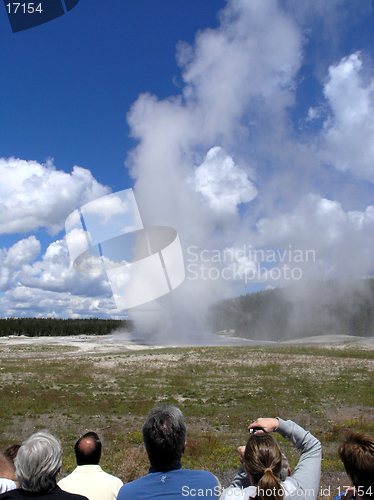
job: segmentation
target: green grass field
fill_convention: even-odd
[[[60,436],[64,449],[63,471],[70,472],[75,466],[73,447],[77,437],[88,430],[96,430],[103,439],[103,468],[129,482],[147,472],[147,460],[142,444],[141,427],[147,413],[156,403],[167,402],[179,405],[187,419],[188,446],[183,462],[185,467],[207,469],[221,476],[239,466],[236,451],[237,446],[246,442],[248,423],[260,416],[278,416],[292,419],[316,435],[323,444],[323,473],[335,473],[343,470],[336,453],[337,448],[346,428],[374,433],[374,352],[362,349],[299,347],[210,347],[153,349],[105,354],[74,355],[73,351],[59,347],[33,347],[12,349],[7,346],[0,346],[0,446],[2,450],[14,442],[20,442],[37,430],[48,428]],[[288,455],[292,468],[297,464],[298,452],[285,440],[278,437],[283,451]]]

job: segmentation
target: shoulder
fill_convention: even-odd
[[[192,479],[190,480],[204,481],[216,483],[218,482],[218,480],[215,475],[208,471],[204,470],[202,470],[178,469],[180,470],[172,471],[181,477],[185,480]]]
[[[100,479],[105,479],[112,482],[120,482],[122,485],[122,482],[118,477],[108,473],[101,469],[101,471],[99,471],[100,477]]]
[[[88,500],[85,496],[69,493],[56,486],[57,487],[47,493],[33,494],[21,489],[15,489],[7,492],[0,495],[0,500],[17,500],[22,499],[24,500],[32,498],[37,499],[42,498],[46,499],[61,500]]]
[[[14,489],[10,490],[3,490],[3,493],[0,494],[0,499],[4,500],[11,499],[17,499],[22,498],[22,495],[20,494],[18,489]]]
[[[210,472],[203,470],[198,470],[180,469],[179,473],[174,482],[182,488],[182,496],[188,496],[209,497],[214,495],[216,497],[219,492],[220,485],[217,477]]]
[[[61,486],[66,486],[69,484],[75,484],[77,481],[88,480],[91,478],[96,478],[101,480],[99,481],[104,481],[109,482],[118,483],[122,484],[122,481],[117,477],[106,472],[98,465],[90,464],[92,465],[86,465],[78,466],[73,472],[62,479],[57,483]]]
[[[283,488],[285,491],[285,497],[291,496],[297,493],[299,489],[299,487],[298,483],[296,483],[292,477],[293,476],[289,476],[281,483]]]
[[[120,489],[119,494],[122,492],[126,491],[140,487],[144,483],[152,482],[154,474],[148,474],[132,481],[123,484]]]
[[[139,491],[146,492],[160,493],[165,491],[170,488],[175,489],[183,488],[183,496],[188,496],[190,491],[205,490],[209,488],[213,490],[219,486],[218,480],[211,472],[201,470],[177,469],[163,473],[161,472],[150,473],[132,482],[124,484],[119,491],[117,500],[121,500],[128,497],[132,494]]]
[[[17,487],[14,481],[10,479],[1,478],[0,481],[0,493],[2,493],[7,492],[7,491],[16,489]]]
[[[79,475],[79,467],[76,467],[72,472],[64,477],[58,481],[57,485],[69,483],[71,481]]]
[[[126,499],[131,497],[136,498],[136,496],[141,490],[143,493],[144,489],[150,484],[149,478],[150,474],[147,475],[130,482],[123,484],[118,491],[117,500]]]
[[[69,500],[89,500],[85,496],[73,493],[71,493],[61,489],[59,486],[56,486],[48,495],[52,496],[54,499]]]
[[[60,486],[61,485],[68,483],[71,479],[72,474],[70,474],[68,475],[63,478],[59,480],[57,484]]]
[[[249,486],[245,488],[241,487],[230,487],[223,490],[220,500],[247,500],[256,497],[257,491],[255,486]]]
[[[184,475],[193,475],[211,477],[215,477],[211,472],[204,470],[198,470],[186,469],[182,468],[172,472],[178,472]]]

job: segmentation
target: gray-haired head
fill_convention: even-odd
[[[186,428],[183,415],[180,409],[172,405],[168,406],[164,404],[153,409],[148,416],[146,421],[143,426],[143,438],[151,466],[165,472],[180,467],[181,459],[183,453],[186,440]]]
[[[48,431],[42,431],[34,434],[23,443],[19,450],[15,461],[16,475],[21,487],[26,490],[35,493],[46,492],[52,489],[56,486],[56,477],[60,469],[62,462],[62,448],[60,440]]]

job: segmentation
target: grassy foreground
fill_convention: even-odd
[[[48,428],[59,436],[64,446],[63,471],[70,472],[75,466],[73,447],[77,437],[88,430],[96,430],[103,439],[103,468],[129,482],[147,472],[147,460],[142,444],[141,426],[148,411],[160,401],[178,405],[184,413],[188,428],[188,445],[183,464],[189,468],[204,468],[221,476],[239,466],[236,454],[237,446],[246,442],[248,423],[260,416],[278,416],[292,419],[316,435],[323,444],[323,473],[335,473],[343,470],[336,453],[337,448],[346,428],[374,433],[374,352],[361,349],[298,347],[228,347],[170,348],[102,354],[74,355],[73,349],[43,346],[22,349],[0,346],[0,449],[5,448],[15,442],[20,442],[37,430]],[[293,468],[297,464],[298,452],[275,433]]]

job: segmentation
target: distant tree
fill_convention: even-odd
[[[119,320],[92,318],[86,319],[62,319],[40,318],[0,318],[0,336],[19,335],[24,335],[30,337],[53,336],[93,335],[105,335],[109,334],[114,330],[120,328],[129,331],[133,328],[133,324],[131,320]]]
[[[374,278],[363,280],[313,282],[308,285],[296,285],[286,288],[279,288],[252,293],[218,302],[211,306],[209,312],[209,320],[213,332],[235,330],[235,336],[252,339],[283,340],[300,337],[329,334],[346,334],[360,336],[374,336]]]

